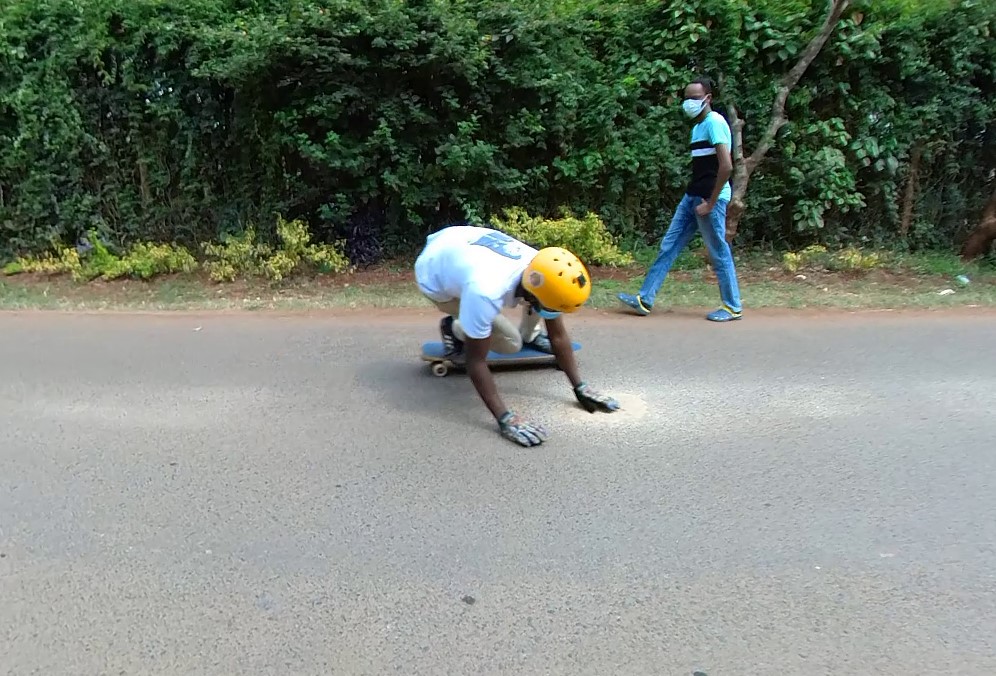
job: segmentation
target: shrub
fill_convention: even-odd
[[[249,226],[241,236],[226,236],[221,244],[203,243],[202,247],[206,255],[211,258],[205,265],[212,280],[218,282],[230,282],[239,277],[265,276],[274,281],[279,281],[304,268],[322,274],[337,274],[350,269],[349,259],[343,254],[341,241],[333,245],[311,243],[311,236],[306,223],[300,220],[288,221],[278,215],[277,232],[281,247],[275,248],[265,243],[258,242],[255,228]]]
[[[278,211],[308,220],[313,232],[344,234],[352,263],[366,263],[421,242],[422,234],[443,222],[482,220],[514,205],[539,214],[556,204],[599,214],[615,235],[659,238],[658,220],[682,198],[687,180],[689,127],[680,110],[680,89],[696,75],[710,75],[723,83],[715,92],[716,110],[745,119],[743,148],[755,150],[768,123],[775,83],[791,68],[823,17],[827,3],[796,0],[686,0],[682,2],[502,2],[497,0],[417,2],[211,0],[177,3],[125,0],[4,0],[0,33],[0,258],[47,252],[51,236],[75,244],[82,224],[98,222],[112,241],[218,242],[222,234]],[[792,249],[814,240],[836,247],[862,242],[944,248],[959,243],[991,193],[996,141],[996,2],[979,0],[865,0],[852,6],[786,101],[786,123],[750,185],[737,247],[759,242]],[[291,264],[280,257],[272,265],[282,272]]]
[[[47,253],[39,257],[20,257],[9,263],[3,269],[3,274],[9,276],[21,274],[38,274],[55,275],[68,273],[79,266],[79,256],[75,249],[69,248],[59,249],[58,254]]]
[[[101,276],[106,279],[113,279],[125,276],[146,280],[164,274],[188,273],[197,269],[198,265],[193,255],[185,248],[172,244],[161,244],[139,243],[132,247],[124,257],[109,263]]]
[[[204,266],[213,282],[232,282],[239,276],[246,277],[262,274],[263,261],[271,255],[272,249],[268,245],[257,243],[255,228],[251,225],[240,235],[224,235],[220,243],[201,243],[202,250],[209,259]]]
[[[787,272],[794,273],[802,269],[839,272],[848,271],[865,271],[881,267],[885,262],[884,257],[876,252],[865,253],[853,247],[848,247],[832,253],[825,247],[821,245],[812,245],[798,252],[788,252],[783,255],[782,261],[783,267]]]
[[[232,281],[238,277],[264,276],[277,282],[303,269],[323,274],[341,273],[349,269],[349,261],[342,252],[342,243],[332,245],[311,243],[311,235],[305,223],[299,220],[288,221],[278,216],[277,235],[280,242],[279,248],[257,241],[255,229],[251,226],[240,236],[228,236],[220,243],[202,243],[202,248],[209,259],[205,265],[211,279],[218,282]],[[36,273],[53,275],[70,274],[75,281],[88,281],[98,278],[107,280],[130,277],[146,280],[162,274],[189,273],[198,268],[198,262],[188,250],[176,244],[136,243],[120,257],[92,231],[79,247],[56,247],[56,252],[37,257],[20,257],[2,268],[5,275]]]
[[[865,253],[853,247],[849,247],[835,253],[831,258],[827,267],[832,271],[865,271],[880,268],[884,262],[883,256],[875,252]]]
[[[133,246],[122,256],[115,255],[95,233],[91,231],[80,248],[59,246],[55,254],[47,253],[40,257],[21,257],[4,267],[3,272],[7,275],[30,273],[54,275],[68,274],[76,281],[89,281],[99,278],[110,280],[128,276],[141,279],[149,279],[159,275],[193,271],[197,266],[196,260],[185,248],[171,244],[159,244],[139,243]]]
[[[635,260],[630,253],[621,251],[604,223],[596,214],[589,212],[582,218],[577,218],[565,208],[561,208],[561,217],[557,219],[530,216],[525,209],[517,207],[504,210],[504,219],[492,216],[492,226],[537,248],[552,246],[561,246],[573,252],[587,265],[619,266],[632,264]]]

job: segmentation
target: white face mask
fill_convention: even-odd
[[[688,118],[693,119],[698,116],[707,104],[706,99],[699,100],[691,99],[687,99],[683,101],[682,107],[684,112]]]

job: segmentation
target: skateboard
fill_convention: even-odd
[[[510,354],[506,354],[490,351],[486,360],[489,366],[494,365],[505,365],[510,366],[544,364],[557,364],[555,355],[529,348],[524,348],[518,352]],[[429,362],[433,374],[438,377],[445,377],[449,372],[451,368],[465,368],[465,363],[462,359],[454,360],[449,359],[444,356],[444,347],[441,341],[430,341],[423,344],[421,357],[423,361]],[[581,349],[580,343],[572,342],[573,351],[576,352]]]

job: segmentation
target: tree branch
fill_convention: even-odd
[[[746,209],[745,197],[751,176],[774,142],[778,132],[787,121],[784,110],[789,93],[797,85],[803,74],[825,45],[852,0],[831,0],[824,23],[820,31],[809,43],[792,69],[781,78],[773,105],[769,124],[753,153],[745,159],[743,147],[743,130],[746,122],[738,116],[735,106],[728,104],[733,148],[731,150],[734,159],[733,192],[727,212],[726,227],[726,240],[732,242],[737,233],[740,221]]]
[[[907,236],[912,223],[918,180],[919,169],[921,161],[923,149],[923,143],[917,143],[912,150],[909,172],[906,188],[904,192],[900,225],[900,233],[903,237]]]
[[[809,43],[792,69],[784,75],[780,82],[775,99],[772,105],[770,122],[754,151],[746,161],[748,173],[752,172],[763,159],[773,143],[778,132],[787,122],[784,110],[789,95],[798,83],[804,73],[823,48],[840,20],[843,13],[850,4],[851,0],[831,0],[831,5],[821,30]]]
[[[730,123],[732,142],[732,147],[731,151],[733,163],[733,182],[735,185],[741,182],[741,179],[745,179],[748,172],[746,167],[743,146],[743,131],[745,124],[744,120],[739,117],[736,107],[732,102],[726,105]]]

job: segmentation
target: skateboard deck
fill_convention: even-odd
[[[544,364],[557,364],[555,355],[529,348],[525,348],[516,353],[506,354],[490,351],[486,360],[489,365],[501,365],[510,366]],[[421,357],[423,361],[429,362],[434,375],[441,377],[448,375],[450,368],[463,368],[465,364],[462,359],[454,360],[449,359],[444,356],[444,347],[441,341],[430,341],[423,344]],[[581,347],[580,343],[572,342],[573,351],[577,352]]]

